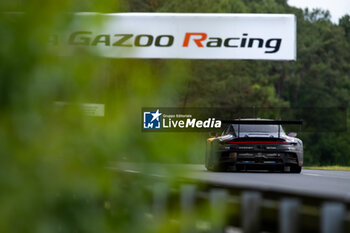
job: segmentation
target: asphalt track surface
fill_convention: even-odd
[[[325,198],[330,198],[350,202],[350,172],[346,171],[318,170],[303,169],[301,174],[281,173],[271,173],[263,171],[233,172],[210,172],[205,169],[204,165],[167,165],[155,164],[141,166],[149,169],[143,170],[134,164],[130,164],[118,169],[125,172],[136,173],[148,173],[148,175],[162,177],[176,174],[179,178],[183,178],[195,181],[213,184],[226,187],[232,187],[254,189],[262,191],[281,192],[288,193],[294,195],[304,195]],[[180,172],[170,173],[171,170]]]

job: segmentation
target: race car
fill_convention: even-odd
[[[301,125],[302,121],[278,121],[267,119],[258,119],[240,119],[223,122],[228,124],[221,136],[211,137],[207,139],[207,143],[205,163],[206,168],[210,171],[229,171],[252,170],[260,170],[279,171],[295,173],[300,173],[303,165],[303,141],[295,137],[298,135],[293,131],[287,135],[282,128],[282,124],[297,124]]]

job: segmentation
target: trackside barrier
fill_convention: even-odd
[[[324,203],[322,209],[322,218],[321,225],[322,233],[343,232],[344,232],[344,229],[343,224],[344,226],[345,206],[341,203]]]
[[[299,229],[299,225],[300,205],[300,201],[297,199],[284,198],[280,203],[279,210],[279,217],[280,221],[279,222],[279,232],[288,233],[296,233],[300,232]]]
[[[242,195],[242,223],[243,231],[246,233],[255,233],[259,232],[260,226],[261,212],[260,208],[261,202],[261,194],[258,192],[254,192],[248,191],[250,192],[244,192]]]
[[[196,189],[194,185],[183,185],[181,188],[181,197],[181,225],[182,223],[181,229],[181,233],[192,233],[195,231],[195,227],[194,220],[191,219],[195,217],[195,193]]]
[[[212,228],[211,232],[215,233],[219,233],[223,232],[226,226],[226,221],[225,219],[227,215],[227,208],[228,194],[226,190],[225,190],[214,189],[210,191],[210,198],[211,220],[211,224]]]
[[[160,182],[154,184],[151,190],[152,196],[152,214],[155,225],[160,222],[178,222],[178,232],[185,233],[207,232],[216,233],[229,232],[240,233],[275,232],[286,233],[309,232],[336,233],[343,233],[350,232],[350,215],[346,205],[350,203],[336,202],[329,200],[321,200],[318,204],[312,203],[302,197],[287,197],[275,195],[274,197],[265,197],[263,192],[255,191],[254,190],[238,191],[233,188],[223,187],[210,187],[192,184],[182,184],[171,187],[165,183]],[[178,208],[179,215],[177,220],[172,220],[168,213],[176,211],[170,208]],[[207,210],[207,216],[205,220],[199,218],[203,209]],[[202,224],[207,227],[197,227]]]
[[[153,187],[153,215],[156,221],[159,222],[165,221],[165,220],[167,217],[167,204],[168,200],[167,199],[169,195],[168,191],[169,193],[168,185],[164,183],[156,183]]]

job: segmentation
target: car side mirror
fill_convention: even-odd
[[[297,135],[297,133],[295,132],[292,132],[288,133],[288,136],[291,137],[296,137]]]

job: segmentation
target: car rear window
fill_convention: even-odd
[[[266,132],[271,133],[278,132],[278,129],[279,125],[240,125],[240,132]],[[238,132],[238,125],[233,125],[236,132]],[[280,131],[280,132],[284,132],[281,126]]]

